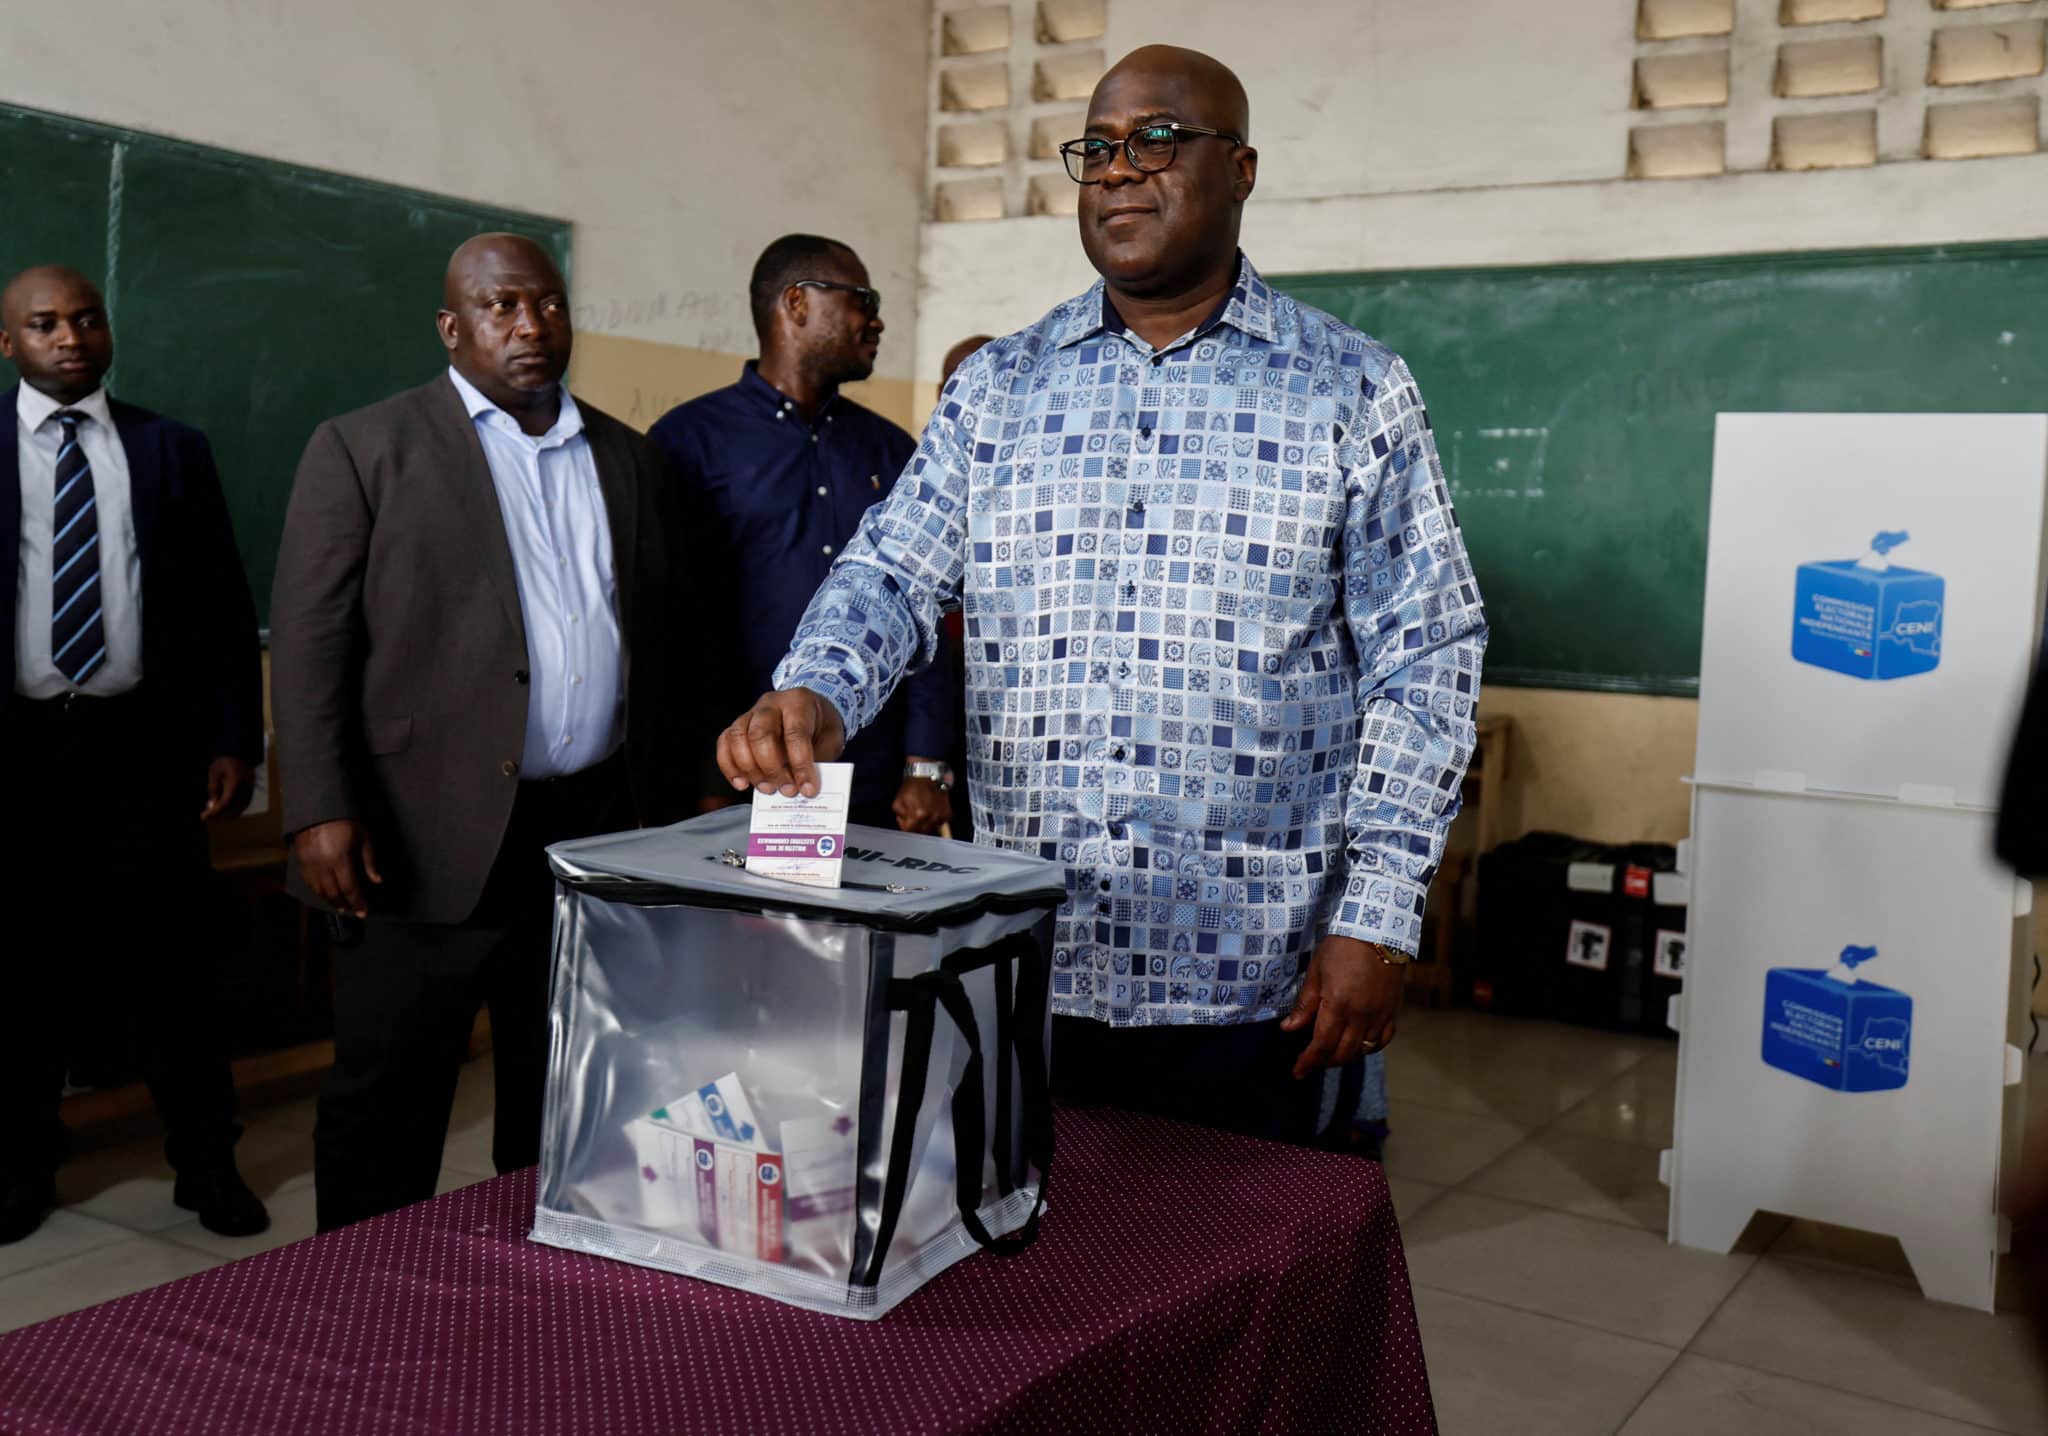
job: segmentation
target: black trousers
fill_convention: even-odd
[[[537,1163],[546,1075],[553,883],[544,852],[547,844],[633,826],[624,761],[617,755],[599,766],[561,779],[520,784],[506,832],[476,913],[461,925],[436,925],[370,917],[357,944],[338,949],[334,962],[336,1062],[320,1097],[315,1132],[317,1227],[327,1231],[433,1196],[457,1082],[477,1010],[490,1013],[495,1075],[493,1162],[500,1174]]]
[[[165,752],[161,727],[140,690],[117,698],[38,702],[11,696],[0,702],[0,743],[12,758],[0,837],[0,886],[7,908],[0,963],[5,985],[4,1035],[0,1035],[0,1174],[53,1172],[65,1152],[59,1108],[66,1058],[110,1027],[133,1029],[147,1083],[167,1132],[167,1157],[175,1169],[195,1169],[230,1160],[236,1137],[229,1052],[219,1004],[219,946],[207,905],[210,877],[206,840],[198,815],[204,803],[205,761]]]
[[[1348,1121],[1357,1108],[1363,1076],[1363,1058],[1295,1080],[1291,1069],[1313,1034],[1282,1032],[1278,1020],[1238,1025],[1117,1028],[1086,1018],[1054,1016],[1051,1079],[1055,1100],[1065,1105],[1122,1107],[1295,1145],[1349,1148]]]

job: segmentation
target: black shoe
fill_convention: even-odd
[[[55,1203],[54,1177],[49,1171],[30,1175],[13,1175],[0,1180],[0,1245],[15,1243],[27,1237],[37,1230]]]
[[[218,1234],[233,1237],[253,1236],[266,1230],[270,1224],[268,1213],[262,1203],[247,1186],[230,1160],[224,1164],[178,1173],[172,1199],[178,1207],[196,1212],[203,1227]]]

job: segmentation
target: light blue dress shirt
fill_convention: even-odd
[[[904,671],[936,654],[941,609],[963,606],[968,670],[966,725],[977,841],[1040,854],[1067,866],[1069,895],[1056,920],[1053,1010],[1123,1026],[1261,1021],[1289,1011],[1316,939],[1328,932],[1416,951],[1426,888],[1439,861],[1473,743],[1485,620],[1424,407],[1407,366],[1380,343],[1269,288],[1247,261],[1221,314],[1161,350],[1107,321],[1101,284],[968,359],[945,388],[909,467],[842,555],[810,606],[775,681],[823,693],[854,732],[872,719]]]
[[[531,436],[451,367],[449,374],[476,428],[494,484],[515,567],[529,662],[528,717],[520,772],[525,779],[543,779],[581,771],[612,755],[623,739],[622,635],[619,627],[612,537],[593,455],[577,405],[564,385],[558,419],[545,435]]]

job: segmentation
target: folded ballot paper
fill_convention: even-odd
[[[852,1210],[855,1198],[856,1152],[854,1125],[850,1116],[814,1116],[781,1121],[773,1138],[760,1120],[737,1074],[728,1073],[626,1124],[642,1177],[642,1216],[648,1224],[695,1235],[704,1245],[768,1262],[833,1263],[830,1248],[841,1240],[844,1223],[827,1220]]]

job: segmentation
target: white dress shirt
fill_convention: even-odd
[[[112,419],[104,386],[77,404],[64,405],[24,382],[18,386],[17,411],[21,509],[15,631],[15,692],[32,699],[53,699],[74,691],[98,698],[127,692],[142,681],[142,598],[140,565],[127,456]],[[56,468],[62,441],[61,409],[85,415],[77,433],[92,474],[99,535],[100,599],[107,658],[82,684],[75,684],[57,668],[51,656],[53,524]]]
[[[613,754],[623,738],[622,640],[618,621],[614,556],[607,512],[580,411],[564,385],[558,419],[545,435],[531,436],[451,367],[449,374],[477,430],[494,483],[515,567],[529,660],[529,712],[520,772],[528,780],[562,776],[590,767]]]

